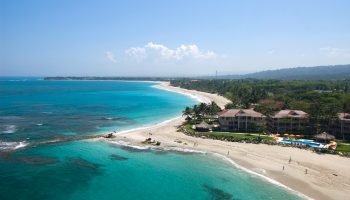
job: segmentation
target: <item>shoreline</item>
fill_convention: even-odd
[[[286,190],[302,198],[311,200],[314,199],[310,197],[285,185],[273,179],[261,174],[244,167],[240,165],[235,162],[230,158],[224,155],[219,154],[217,153],[213,153],[214,155],[223,159],[230,163],[235,167],[246,172],[254,175],[255,176],[263,179],[271,184],[273,184]]]
[[[271,146],[263,144],[246,144],[229,142],[191,137],[176,131],[178,126],[184,121],[184,117],[176,117],[148,127],[141,127],[123,131],[117,134],[115,139],[106,141],[117,143],[121,142],[125,145],[144,147],[149,148],[149,146],[140,143],[149,137],[161,142],[161,146],[156,148],[173,148],[187,149],[194,151],[200,151],[210,153],[217,156],[221,156],[236,167],[260,177],[273,184],[278,185],[301,197],[309,199],[347,199],[348,194],[350,194],[350,173],[348,169],[350,165],[350,160],[348,159],[333,155],[321,155],[305,150],[286,147],[275,146]],[[195,99],[200,102],[206,102],[215,101],[222,109],[229,101],[220,95],[212,94],[170,86],[168,82],[162,82],[154,87],[173,92],[177,92]],[[288,165],[288,160],[291,155],[293,161]],[[308,169],[308,174],[303,173],[305,169]],[[282,170],[282,166],[286,166],[286,170]],[[197,143],[196,147],[191,145]],[[178,144],[179,139],[182,142]],[[225,154],[229,151],[229,155]]]

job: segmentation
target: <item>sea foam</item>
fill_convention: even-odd
[[[165,90],[171,92],[178,93],[189,97],[195,100],[200,103],[209,103],[212,102],[208,99],[202,96],[198,96],[194,94],[192,94],[188,92],[186,92],[174,90],[168,89],[170,88],[163,87],[160,85],[153,85],[155,86],[151,86],[158,89]]]
[[[11,151],[26,147],[28,144],[28,143],[24,141],[18,142],[6,142],[0,141],[0,151]]]
[[[275,180],[261,174],[248,169],[240,165],[239,165],[231,159],[225,156],[218,153],[213,153],[213,155],[223,159],[230,163],[237,168],[249,173],[253,175],[261,178],[272,184],[276,185],[289,191],[293,193],[302,198],[310,200],[314,200],[312,198],[305,195],[297,191],[296,191],[289,187]]]
[[[15,133],[17,130],[17,129],[16,125],[5,125],[5,130],[1,132],[5,134]]]

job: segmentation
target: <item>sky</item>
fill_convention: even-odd
[[[219,74],[241,74],[264,70],[303,66],[350,64],[350,0],[179,0],[127,0],[123,1],[113,0],[0,0],[0,76],[179,76],[214,75],[216,70]]]

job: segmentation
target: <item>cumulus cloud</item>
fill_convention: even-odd
[[[204,51],[198,48],[198,46],[194,44],[190,45],[185,45],[183,44],[178,47],[174,49],[169,48],[166,46],[162,44],[152,43],[154,42],[150,42],[148,43],[142,47],[132,47],[126,50],[125,53],[129,56],[133,57],[139,60],[147,58],[154,57],[157,59],[168,60],[172,59],[175,60],[181,60],[185,58],[200,59],[213,59],[217,57],[217,54],[212,51]]]
[[[146,50],[144,48],[138,47],[132,47],[128,49],[124,52],[128,55],[137,59],[137,60],[141,60],[145,58],[146,56]]]
[[[346,49],[330,47],[322,47],[324,48],[320,48],[320,51],[329,57],[350,57],[350,49]]]
[[[107,59],[112,62],[115,63],[117,62],[115,57],[113,53],[109,51],[105,51],[107,52],[105,54]]]

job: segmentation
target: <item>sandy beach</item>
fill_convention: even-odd
[[[310,151],[290,147],[272,146],[261,144],[247,144],[221,141],[191,137],[177,131],[177,126],[181,125],[184,121],[184,117],[180,117],[148,128],[142,128],[121,133],[117,135],[114,141],[121,142],[126,142],[131,145],[142,146],[141,142],[150,137],[155,140],[161,142],[160,148],[180,148],[203,151],[214,154],[220,155],[229,159],[244,169],[256,174],[267,178],[276,184],[282,184],[295,192],[299,192],[313,199],[349,199],[350,193],[350,159],[334,155],[322,154],[317,154]],[[166,81],[156,86],[158,88],[180,93],[191,96],[202,102],[207,102],[214,101],[222,108],[230,101],[219,95],[184,89],[170,86]],[[289,163],[289,157],[293,160]],[[179,139],[182,142],[178,144]],[[307,174],[304,173],[307,168]],[[198,144],[194,147],[194,143]]]

